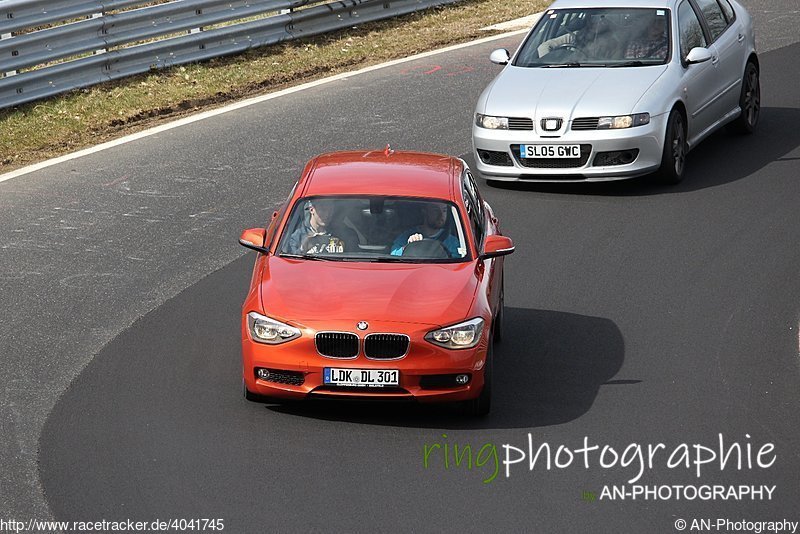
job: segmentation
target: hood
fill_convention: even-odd
[[[486,104],[484,113],[497,116],[530,117],[535,120],[546,117],[560,117],[566,120],[576,117],[590,117],[620,115],[654,110],[635,110],[635,106],[646,92],[667,69],[667,65],[621,68],[528,68],[509,66],[497,76],[484,95]]]
[[[336,320],[405,322],[438,326],[454,323],[465,319],[470,309],[478,284],[474,263],[444,264],[409,264],[330,262],[286,259],[270,256],[261,279],[261,295],[265,313],[278,319],[294,321]]]

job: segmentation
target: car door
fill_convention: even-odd
[[[712,62],[716,71],[715,99],[711,105],[712,111],[717,122],[735,110],[738,105],[743,65],[744,33],[736,31],[736,21],[729,18],[723,10],[717,0],[694,0],[697,5],[702,16],[702,20],[713,47],[712,54]],[[742,39],[737,38],[741,35]]]
[[[686,58],[690,50],[697,47],[708,47],[713,57],[715,51],[710,46],[703,26],[694,7],[689,0],[681,0],[677,10],[677,24],[679,45],[678,49],[683,67],[682,85],[683,99],[687,110],[688,140],[691,146],[701,133],[708,129],[715,120],[712,107],[714,100],[716,84],[716,66],[710,61],[692,64],[687,64]]]
[[[482,253],[485,236],[496,233],[496,218],[486,210],[482,199],[471,171],[467,167],[462,174],[462,186],[463,198],[478,253]],[[496,312],[500,298],[500,285],[502,281],[502,272],[501,268],[503,257],[479,261],[478,268],[485,266],[486,270],[483,275],[487,276],[486,297],[494,313]]]

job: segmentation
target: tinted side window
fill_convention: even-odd
[[[711,36],[712,41],[716,40],[719,35],[723,33],[727,26],[727,22],[722,10],[716,0],[696,0],[699,6],[707,23]]]
[[[484,212],[483,200],[479,190],[473,176],[468,169],[465,174],[466,182],[468,186],[470,191],[474,198],[477,206],[478,213],[482,221],[483,221],[485,215]]]
[[[735,13],[729,1],[727,0],[718,0],[721,7],[724,13],[728,23],[729,24],[735,20]]]
[[[298,184],[296,181],[285,202],[277,211],[277,215],[271,219],[267,226],[265,237],[265,242],[268,248],[271,246],[278,226],[284,215],[290,200],[294,194]]]
[[[678,9],[678,17],[681,57],[685,58],[691,49],[697,47],[706,47],[707,45],[705,37],[703,33],[701,25],[694,10],[688,2],[683,1]]]

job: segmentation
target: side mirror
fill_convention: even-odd
[[[510,55],[507,49],[496,49],[491,53],[489,57],[490,61],[496,64],[502,65],[506,65],[510,60]]]
[[[265,248],[265,229],[261,228],[251,228],[243,231],[239,239],[240,244],[245,247],[264,254],[269,254],[269,249]]]
[[[489,235],[484,242],[483,252],[480,256],[480,259],[486,259],[503,256],[513,253],[515,249],[513,242],[510,238],[500,235]]]
[[[694,47],[687,55],[685,61],[688,64],[693,64],[705,62],[713,58],[712,57],[711,53],[707,48],[701,47]]]

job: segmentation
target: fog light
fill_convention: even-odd
[[[269,379],[270,375],[270,371],[264,368],[260,368],[258,369],[257,370],[257,374],[258,378],[265,380]]]
[[[470,377],[466,374],[460,374],[456,376],[455,380],[457,384],[462,385],[468,383]]]
[[[604,152],[598,152],[594,160],[594,166],[603,166],[626,165],[632,163],[637,158],[639,150],[637,149],[629,149],[631,150]]]

